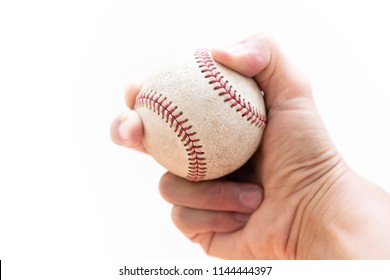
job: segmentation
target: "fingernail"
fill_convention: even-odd
[[[249,220],[250,216],[250,215],[242,213],[234,213],[234,216],[236,220],[240,222],[245,223]]]
[[[129,118],[126,118],[122,119],[120,124],[118,128],[119,135],[122,140],[125,141],[129,141],[130,137],[131,124],[128,119]]]
[[[239,196],[239,199],[242,204],[247,207],[251,209],[255,209],[260,205],[261,199],[261,193],[259,188],[257,187],[252,187],[242,191]]]

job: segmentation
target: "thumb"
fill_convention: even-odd
[[[311,90],[310,85],[305,76],[287,59],[282,51],[273,38],[267,35],[261,34],[257,34],[237,44],[221,48],[216,48],[212,50],[212,56],[218,62],[245,76],[254,78],[265,94],[265,98],[267,109],[274,107],[282,101],[293,98],[300,97],[307,97],[311,98]]]

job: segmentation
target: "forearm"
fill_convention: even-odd
[[[390,226],[389,222],[390,214],[390,195],[377,186],[361,177],[352,171],[347,171],[332,184],[323,190],[316,193],[307,208],[305,220],[303,220],[303,226],[306,233],[300,236],[306,240],[301,240],[300,258],[319,259],[390,259]]]

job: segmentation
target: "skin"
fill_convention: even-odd
[[[212,50],[213,59],[248,77],[253,77],[265,94],[268,122],[259,148],[249,162],[238,171],[218,180],[203,182],[189,182],[170,173],[166,173],[160,180],[160,191],[163,198],[173,204],[172,217],[174,223],[190,240],[201,245],[208,255],[227,259],[390,259],[390,254],[390,195],[380,188],[356,174],[345,162],[330,139],[315,106],[310,85],[305,76],[297,70],[285,56],[273,38],[262,34],[257,34],[237,44]],[[126,90],[125,101],[130,110],[119,115],[112,123],[111,136],[114,142],[122,146],[146,152],[142,144],[143,130],[141,120],[133,110],[135,98],[140,89],[141,84],[133,84]]]

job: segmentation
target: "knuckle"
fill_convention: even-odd
[[[212,205],[214,210],[229,211],[234,211],[242,209],[239,203],[239,194],[241,189],[237,183],[231,182],[221,181],[219,182],[215,182],[214,185],[210,186],[210,190],[212,187],[212,191],[210,191],[210,195],[206,196],[207,202],[206,200],[207,205]]]
[[[226,204],[227,198],[227,193],[226,193],[228,189],[227,186],[223,185],[219,183],[216,183],[213,187],[213,191],[211,195],[206,198],[210,201],[208,201],[208,204],[215,206],[216,209],[223,209],[225,204]]]
[[[177,228],[184,232],[186,229],[187,219],[188,217],[187,212],[185,207],[179,206],[175,206],[172,208],[171,217],[173,222]]]
[[[273,46],[277,45],[275,38],[271,34],[267,33],[258,33],[248,38],[247,41],[253,41],[258,45],[262,45]]]
[[[172,177],[169,173],[165,173],[161,178],[159,184],[159,191],[161,195],[166,201],[170,202],[174,201],[172,199],[173,194],[172,185]]]
[[[275,39],[274,36],[269,33],[259,33],[258,36],[259,39],[265,41],[273,43],[275,43]]]

